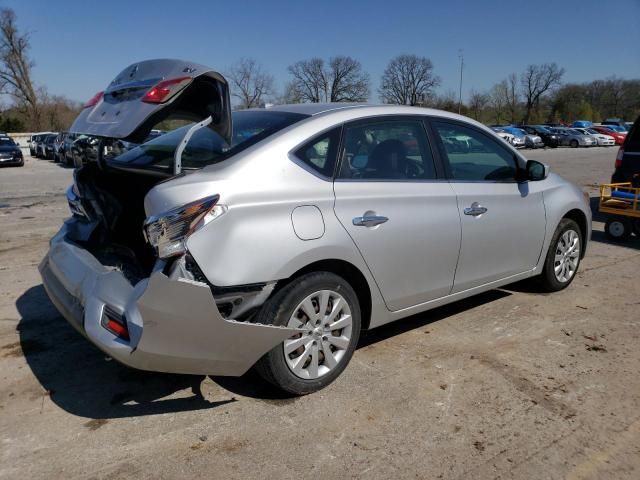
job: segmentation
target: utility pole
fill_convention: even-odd
[[[462,102],[461,98],[462,94],[462,88],[463,70],[464,62],[463,53],[462,49],[459,49],[460,68],[460,72],[459,93],[459,98],[458,113],[461,114],[461,106]]]

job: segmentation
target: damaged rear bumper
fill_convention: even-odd
[[[262,355],[298,331],[294,329],[224,319],[220,314],[209,285],[182,279],[171,279],[158,270],[133,286],[121,271],[103,265],[88,251],[66,239],[66,224],[51,241],[49,252],[39,266],[44,286],[52,302],[69,323],[100,349],[123,364],[139,369],[175,373],[238,376],[244,374]],[[126,320],[130,339],[125,341],[102,326],[105,307],[122,315]]]

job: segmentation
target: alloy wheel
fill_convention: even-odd
[[[562,283],[568,282],[574,275],[578,267],[580,252],[580,241],[578,233],[573,230],[566,230],[558,240],[556,247],[554,266],[554,272],[557,280]]]
[[[302,379],[313,380],[321,377],[332,371],[344,358],[352,338],[352,318],[349,306],[344,297],[335,291],[327,290],[321,290],[308,296],[297,305],[288,323],[288,327],[305,330],[284,341],[283,345],[285,361],[292,373]]]

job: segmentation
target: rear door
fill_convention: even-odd
[[[213,120],[209,126],[226,140],[230,140],[232,131],[230,102],[228,84],[222,75],[205,66],[181,60],[160,59],[143,61],[129,66],[117,75],[103,92],[98,93],[84,108],[74,122],[70,130],[76,133],[127,140],[138,143],[144,140],[155,125],[164,119],[171,118],[199,121],[211,116]]]
[[[450,183],[457,197],[462,229],[462,241],[453,290],[454,293],[531,270],[537,265],[545,235],[546,221],[541,182],[517,182],[518,163],[513,152],[492,135],[469,125],[454,121],[434,119],[431,123],[435,135],[438,139],[441,155],[444,159]],[[466,147],[462,149],[452,140],[463,136],[468,139]]]
[[[388,308],[393,311],[405,308],[447,295],[451,291],[460,244],[460,221],[454,192],[435,164],[430,142],[421,117],[398,117],[386,116],[361,121],[345,125],[342,144],[341,165],[334,184],[335,200],[335,213],[363,256],[377,283]]]

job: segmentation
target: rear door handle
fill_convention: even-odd
[[[373,215],[369,215],[371,216],[367,216],[357,217],[353,218],[352,222],[354,226],[359,226],[372,227],[384,223],[388,221],[388,217]]]
[[[478,216],[483,214],[487,212],[487,208],[483,207],[476,202],[475,202],[469,207],[464,208],[464,214],[467,215],[474,216]]]

